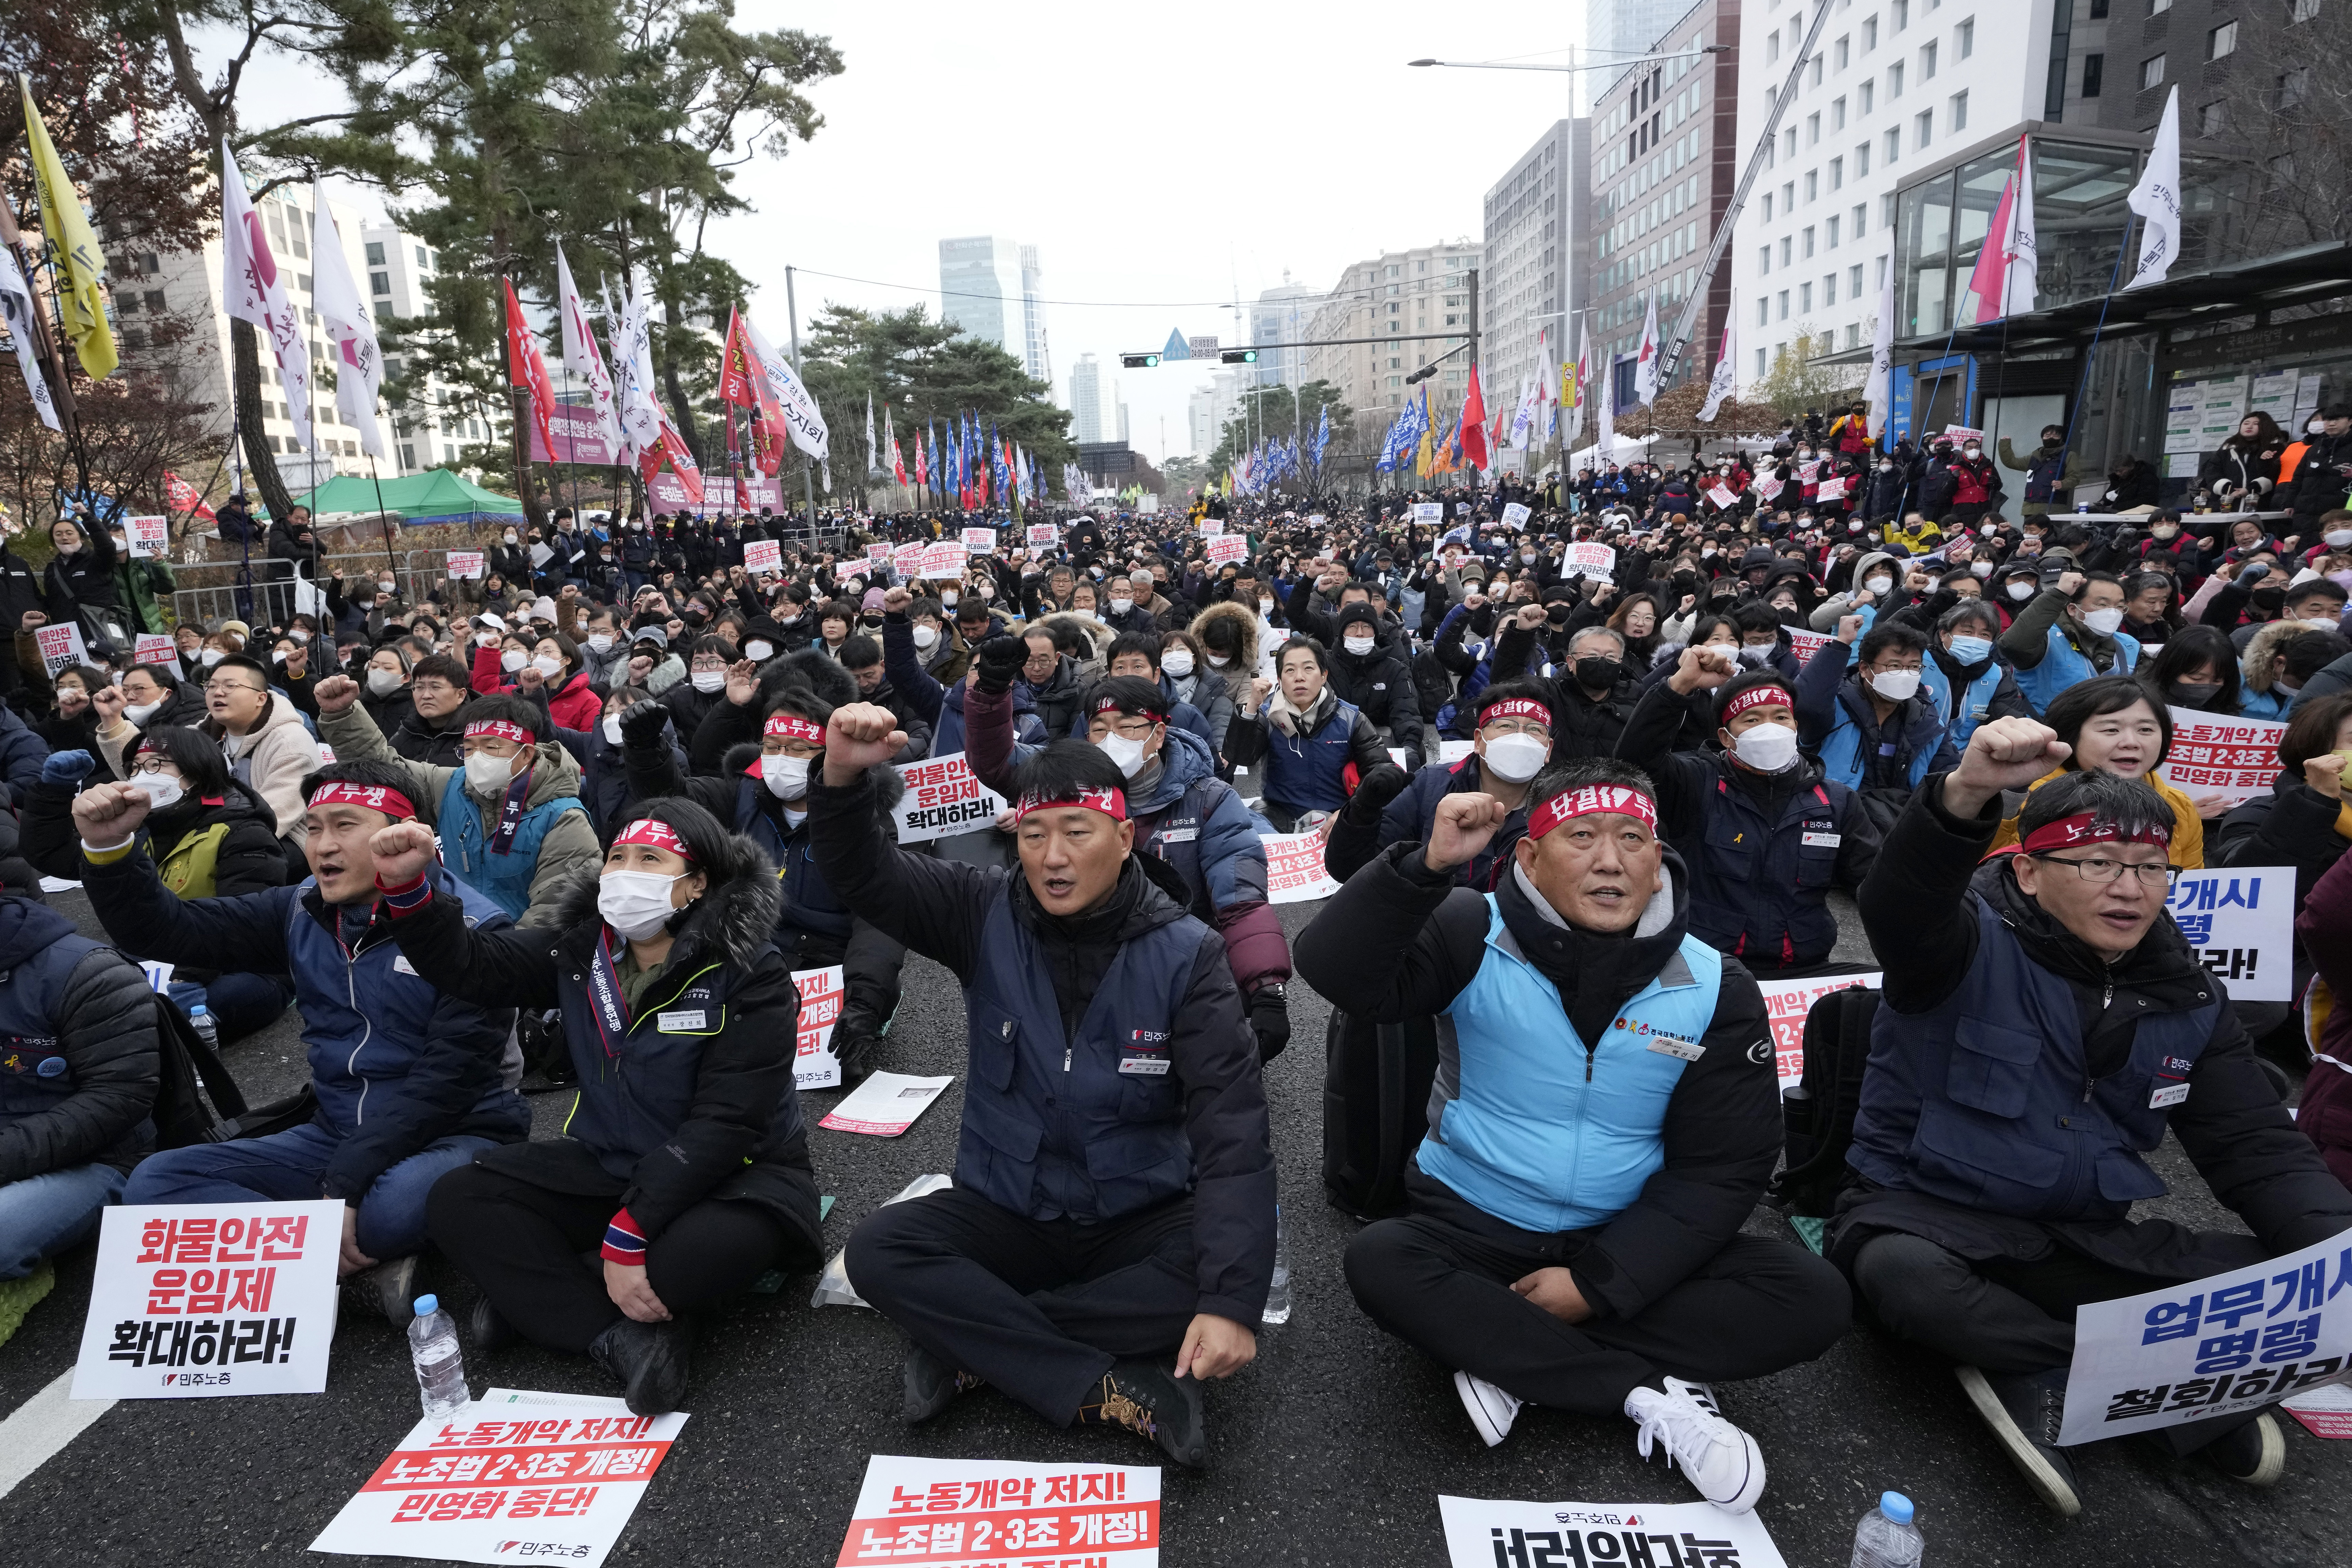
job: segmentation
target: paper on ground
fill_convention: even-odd
[[[818,1124],[828,1129],[891,1138],[903,1133],[953,1080],[953,1075],[929,1078],[878,1071],[872,1074]]]
[[[1705,1502],[1656,1505],[1638,1503],[1533,1502],[1467,1499],[1441,1495],[1438,1500],[1452,1568],[1496,1568],[1496,1564],[1570,1563],[1736,1563],[1738,1568],[1786,1568],[1761,1521],[1754,1513],[1730,1514]]]
[[[1078,1568],[1158,1568],[1161,1471],[1156,1467],[944,1459],[875,1455],[870,1459],[835,1568],[909,1561],[932,1568],[995,1568],[1010,1564],[1065,1564]]]
[[[2312,1390],[2284,1402],[2282,1408],[2317,1437],[2335,1439],[2352,1439],[2352,1386],[2338,1383]]]

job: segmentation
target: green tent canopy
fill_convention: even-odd
[[[412,476],[381,480],[381,503],[377,481],[364,477],[338,477],[296,500],[318,516],[343,512],[396,511],[411,524],[519,520],[523,516],[520,501],[483,489],[444,468]]]

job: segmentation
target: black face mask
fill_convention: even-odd
[[[2222,688],[2220,682],[2200,682],[2175,681],[2169,686],[2171,699],[2180,706],[2197,708],[2212,700]]]
[[[1570,605],[1556,604],[1546,608],[1546,618],[1554,625],[1563,624],[1569,617],[1571,613]]]
[[[2251,595],[2252,606],[2266,615],[2275,615],[2282,610],[2285,595],[2283,588],[2256,589]]]
[[[1622,663],[1619,659],[1602,657],[1581,657],[1575,661],[1575,676],[1580,684],[1593,689],[1606,689],[1613,686],[1622,675]]]

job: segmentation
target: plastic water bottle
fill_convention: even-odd
[[[1913,1521],[1915,1505],[1904,1495],[1891,1490],[1883,1493],[1877,1507],[1859,1519],[1850,1568],[1916,1568],[1923,1559],[1924,1537]]]
[[[1279,1325],[1286,1322],[1291,1313],[1290,1271],[1286,1258],[1286,1235],[1278,1204],[1276,1209],[1276,1251],[1270,1291],[1261,1317],[1264,1323]]]
[[[219,1039],[216,1023],[205,1004],[199,1003],[189,1013],[189,1021],[194,1031],[206,1047],[216,1052],[219,1047]]]
[[[414,1304],[415,1316],[408,1328],[413,1360],[425,1416],[446,1416],[463,1407],[471,1400],[463,1368],[461,1346],[451,1317],[440,1310],[436,1295],[418,1296]]]

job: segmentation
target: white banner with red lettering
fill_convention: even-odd
[[[1056,547],[1059,542],[1059,531],[1058,526],[1051,523],[1036,523],[1027,525],[1025,532],[1025,542],[1030,548],[1049,550]]]
[[[1224,533],[1225,528],[1223,520],[1213,518],[1203,518],[1198,522],[1200,536],[1205,539],[1218,537]]]
[[[968,553],[966,545],[958,541],[943,541],[924,547],[916,574],[926,579],[960,579],[966,568]]]
[[[747,541],[744,545],[744,563],[747,571],[755,574],[780,573],[782,569],[781,542],[773,540]]]
[[[1856,985],[1877,991],[1883,984],[1883,972],[1801,979],[1756,979],[1764,999],[1777,1065],[1780,1088],[1784,1092],[1801,1082],[1803,1073],[1803,1034],[1806,1018],[1812,1005],[1824,996]]]
[[[1792,651],[1801,668],[1822,647],[1834,639],[1832,635],[1797,627],[1785,627],[1791,641]]]
[[[104,1209],[93,1284],[71,1393],[74,1399],[172,1398],[323,1393],[338,1307],[337,1274],[345,1205],[339,1200],[304,1202],[113,1206]]]
[[[2174,707],[2168,709],[2173,727],[2172,743],[2159,773],[2170,784],[2193,797],[2220,793],[2233,805],[2271,792],[2280,768],[2278,746],[2286,726],[2284,721],[2218,716]]]
[[[177,651],[174,637],[168,634],[138,633],[134,640],[134,663],[166,665],[176,662]]]
[[[997,530],[991,527],[966,527],[961,530],[961,542],[967,552],[989,553],[995,550],[998,541]]]
[[[450,551],[446,552],[446,576],[452,580],[480,579],[484,577],[486,566],[486,552],[475,551]]]
[[[1224,534],[1211,538],[1205,542],[1204,552],[1206,560],[1213,564],[1221,564],[1228,562],[1238,563],[1246,560],[1248,546],[1246,536],[1240,534]]]
[[[124,521],[130,554],[136,558],[162,557],[169,552],[168,518],[163,514],[127,516]]]
[[[1007,1568],[1013,1564],[1067,1563],[1073,1568],[1158,1568],[1161,1472],[1155,1467],[1024,1463],[875,1455],[870,1459],[835,1568],[913,1562],[929,1568]]]
[[[1340,884],[1329,876],[1325,862],[1325,845],[1322,834],[1312,831],[1285,836],[1260,836],[1267,863],[1268,902],[1277,904],[1319,900],[1338,892]]]
[[[842,1081],[842,1068],[830,1042],[845,997],[845,967],[836,964],[792,973],[799,994],[794,1074],[796,1089],[838,1087]]]
[[[1586,541],[1570,543],[1565,549],[1560,570],[1563,576],[1583,574],[1589,575],[1609,576],[1613,574],[1616,563],[1616,552],[1613,547],[1601,543]]]
[[[987,827],[1009,805],[1005,799],[982,784],[971,772],[962,752],[897,767],[906,790],[895,810],[898,843],[905,844],[927,841]]]
[[[71,665],[87,665],[89,658],[79,626],[75,623],[68,621],[45,625],[36,629],[35,637],[47,674],[53,678],[62,669]]]
[[[553,1562],[595,1568],[605,1561],[688,1417],[683,1413],[639,1417],[621,1399],[495,1389],[451,1415],[421,1419],[310,1545],[312,1552],[492,1563]]]

